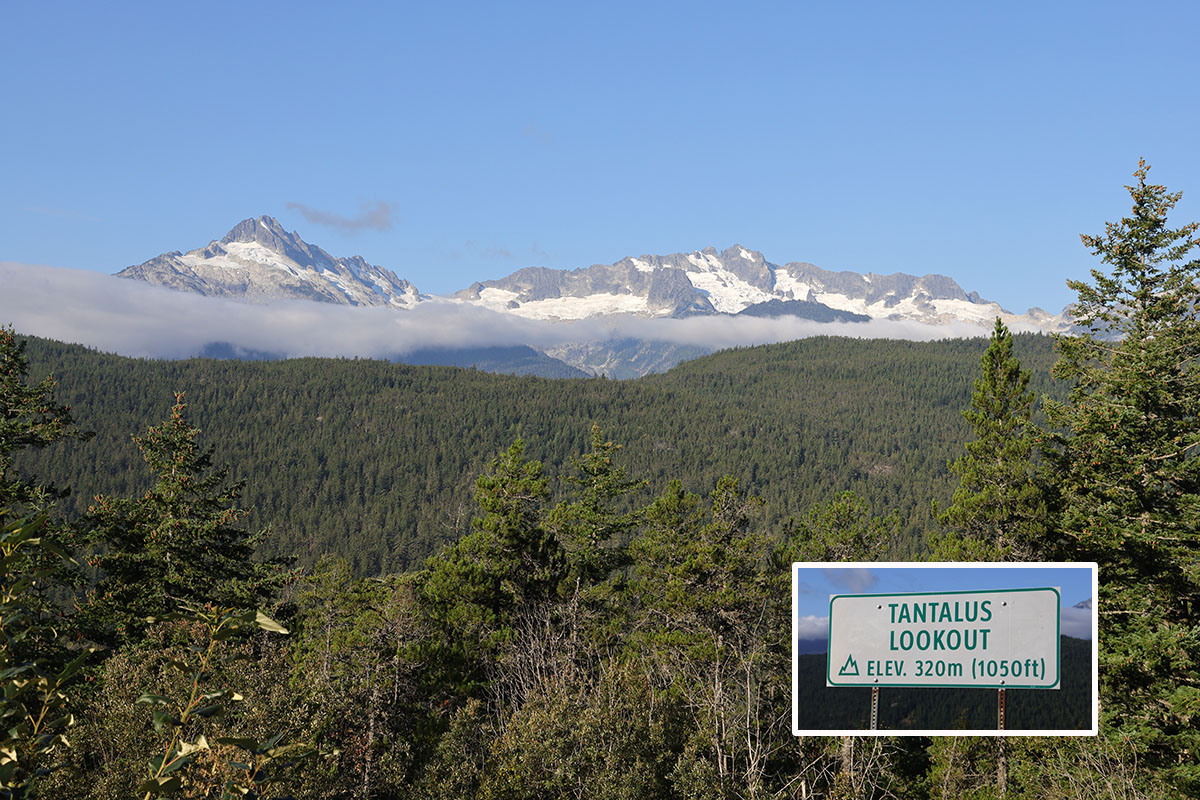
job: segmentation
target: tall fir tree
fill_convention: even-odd
[[[49,483],[44,483],[19,473],[14,464],[14,454],[24,449],[45,447],[61,440],[87,438],[75,425],[70,408],[57,402],[55,398],[56,381],[50,376],[37,383],[30,383],[25,341],[18,339],[12,328],[0,328],[0,504],[20,513],[45,510],[66,492]]]
[[[976,379],[970,405],[963,413],[975,437],[965,445],[965,452],[949,465],[960,481],[949,507],[937,515],[945,533],[931,537],[932,559],[942,561],[983,561],[1024,560],[1032,556],[1036,544],[1047,534],[1050,524],[1046,485],[1038,477],[1034,457],[1041,433],[1032,422],[1037,396],[1029,387],[1030,376],[1013,353],[1013,335],[998,317],[987,349],[981,359],[981,375]]]
[[[1066,404],[1048,404],[1049,419],[1063,430],[1054,464],[1063,499],[1062,541],[1048,543],[1043,555],[1074,560],[1094,560],[1100,564],[1099,600],[1102,732],[1134,742],[1143,765],[1162,770],[1183,792],[1200,793],[1200,529],[1200,276],[1200,261],[1190,255],[1200,242],[1197,222],[1171,229],[1166,217],[1182,195],[1147,182],[1148,166],[1142,161],[1128,190],[1134,202],[1130,216],[1108,225],[1104,234],[1081,238],[1112,272],[1092,271],[1092,282],[1069,281],[1079,298],[1073,314],[1085,333],[1060,338],[1061,355],[1054,374],[1075,383]]]
[[[17,470],[14,456],[23,450],[41,448],[68,439],[87,438],[76,428],[69,408],[55,400],[55,381],[50,376],[37,383],[30,382],[26,344],[8,327],[0,329],[0,724],[0,797],[29,798],[37,778],[47,772],[69,743],[65,733],[74,723],[75,700],[71,685],[90,652],[78,646],[64,598],[81,580],[70,552],[73,531],[70,526],[47,519],[56,501],[67,492]]]
[[[11,328],[0,328],[0,519],[6,524],[19,517],[39,517],[37,546],[25,546],[7,554],[6,570],[30,578],[21,584],[21,606],[34,633],[11,638],[7,648],[15,659],[57,667],[73,659],[71,637],[63,634],[74,629],[63,598],[81,585],[84,579],[74,560],[65,555],[76,548],[76,527],[53,517],[54,506],[68,491],[42,478],[24,474],[15,465],[15,455],[23,451],[47,447],[66,440],[89,438],[76,427],[69,407],[58,402],[55,396],[56,382],[51,376],[33,384],[30,380],[26,344]]]
[[[646,485],[646,481],[628,477],[626,470],[613,461],[623,447],[605,438],[599,424],[593,424],[590,434],[592,447],[589,452],[573,460],[574,472],[562,479],[571,487],[571,497],[561,502],[549,516],[548,525],[555,533],[568,555],[572,576],[580,579],[584,585],[600,583],[614,570],[622,568],[627,564],[626,548],[640,517],[639,511],[622,509],[621,505],[633,491]]]
[[[518,439],[504,454],[492,460],[487,471],[476,481],[476,501],[483,514],[473,520],[473,531],[425,562],[425,570],[418,575],[418,605],[430,635],[418,649],[429,667],[427,678],[436,686],[462,697],[481,691],[503,644],[512,639],[512,622],[522,607],[555,599],[567,563],[555,536],[543,526],[549,489],[539,461],[525,461],[523,442]]]
[[[631,639],[632,650],[653,665],[669,696],[681,698],[693,716],[694,734],[674,770],[679,794],[692,797],[763,797],[770,779],[769,743],[778,725],[776,711],[781,705],[777,682],[768,676],[781,674],[786,653],[781,637],[786,617],[780,576],[786,574],[774,560],[776,544],[754,524],[763,501],[741,490],[736,479],[726,475],[719,479],[706,504],[675,481],[645,511],[646,528],[630,547],[634,571],[628,596],[639,612]]]
[[[198,442],[199,431],[186,420],[183,394],[177,394],[167,421],[134,439],[155,479],[153,486],[138,498],[97,497],[87,514],[88,533],[99,550],[92,560],[101,575],[83,610],[93,636],[105,643],[118,643],[138,636],[144,619],[174,611],[183,604],[254,608],[271,594],[283,577],[277,563],[258,563],[251,559],[258,536],[236,524],[249,512],[236,506],[243,484],[228,482],[228,469],[213,468],[211,448],[201,448]]]

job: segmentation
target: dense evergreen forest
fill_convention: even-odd
[[[725,352],[640,381],[557,381],[356,361],[143,363],[0,332],[0,798],[93,798],[739,798],[1171,798],[1200,795],[1200,264],[1198,225],[1168,228],[1165,217],[1180,197],[1148,182],[1144,164],[1131,187],[1132,215],[1083,240],[1103,266],[1073,286],[1078,333],[1049,340],[1013,336],[998,319],[989,340],[924,344],[818,340]],[[791,736],[789,563],[904,559],[1099,562],[1099,735],[1088,738]],[[1013,691],[1018,725],[1080,713],[1079,665],[1087,648],[1071,643],[1061,696]],[[888,692],[884,720],[914,720],[937,704],[972,705],[964,694]],[[866,707],[845,689],[831,702],[811,683],[812,699],[833,720]]]
[[[766,501],[762,524],[779,531],[813,504],[853,490],[877,513],[899,515],[897,554],[910,557],[920,552],[933,500],[948,501],[954,483],[947,466],[969,431],[962,417],[984,344],[981,340],[904,341],[815,338],[784,344],[727,351],[681,365],[668,373],[630,381],[564,380],[501,376],[465,369],[408,366],[368,360],[299,359],[279,362],[135,360],[93,352],[84,348],[31,338],[27,350],[33,377],[56,376],[58,398],[71,407],[78,425],[96,436],[20,454],[17,467],[35,475],[49,475],[74,490],[65,507],[80,514],[95,494],[132,494],[149,483],[131,438],[164,416],[175,392],[185,392],[191,421],[245,485],[242,503],[252,511],[247,524],[270,531],[258,547],[263,557],[290,556],[309,567],[324,553],[346,557],[356,574],[378,575],[419,565],[422,559],[470,530],[473,482],[487,460],[521,436],[528,454],[558,475],[586,448],[592,423],[623,447],[622,462],[648,485],[629,502],[646,501],[675,477],[690,487],[711,487],[726,474]],[[1049,336],[1016,336],[1015,351],[1045,387],[1053,357]],[[564,487],[555,481],[550,492],[558,498]]]

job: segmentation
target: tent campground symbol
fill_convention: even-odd
[[[860,675],[858,666],[852,655],[848,654],[846,662],[839,671],[838,676],[856,676]]]

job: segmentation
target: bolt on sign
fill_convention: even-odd
[[[1060,684],[1060,591],[1056,587],[930,593],[830,595],[826,685],[832,687],[910,687],[1029,688],[1058,689]]]

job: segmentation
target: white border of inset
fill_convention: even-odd
[[[1030,736],[1095,736],[1098,731],[1098,614],[1098,565],[1093,562],[814,562],[793,562],[791,566],[791,584],[792,718],[792,734],[798,736]],[[801,569],[914,569],[979,568],[1023,570],[1057,568],[1089,569],[1091,573],[1092,618],[1091,677],[1092,695],[1090,728],[1081,730],[1012,730],[984,729],[918,730],[886,729],[880,730],[800,729],[797,693],[798,679],[798,607],[799,573]]]

